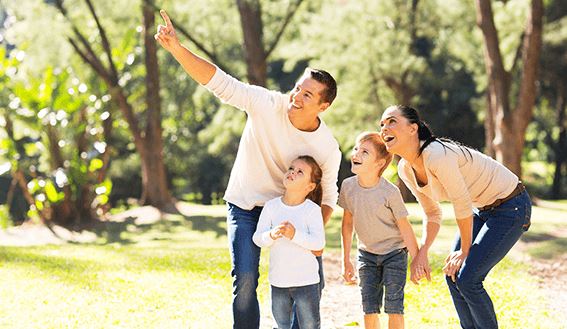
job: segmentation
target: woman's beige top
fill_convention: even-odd
[[[463,147],[447,142],[434,141],[425,148],[422,154],[427,180],[427,184],[423,186],[419,185],[411,165],[403,159],[399,161],[398,169],[399,176],[406,184],[421,205],[426,215],[427,221],[440,223],[442,217],[439,201],[447,201],[452,202],[456,219],[464,219],[473,215],[473,207],[482,207],[507,196],[515,189],[519,180],[517,176],[499,162],[475,150]]]

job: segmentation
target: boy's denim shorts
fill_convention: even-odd
[[[382,306],[382,301],[384,298],[384,312],[390,314],[403,314],[404,308],[404,289],[406,281],[408,261],[408,252],[406,248],[398,249],[384,255],[378,255],[359,249],[358,252],[358,269],[360,280],[363,310],[365,314],[379,313]]]

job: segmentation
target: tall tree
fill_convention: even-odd
[[[536,81],[542,44],[543,16],[543,0],[532,0],[522,42],[519,47],[511,70],[507,71],[504,66],[501,53],[498,32],[494,22],[494,17],[491,0],[476,0],[477,16],[477,24],[482,31],[485,49],[484,55],[485,65],[489,80],[487,93],[488,105],[486,120],[486,147],[493,147],[488,153],[493,153],[498,160],[520,177],[522,176],[521,162],[527,126],[531,122],[537,93]],[[522,62],[520,84],[516,95],[512,95],[512,80],[513,72],[520,57]]]
[[[106,64],[101,60],[102,56],[95,51],[74,20],[70,16],[63,4],[63,0],[56,0],[55,5],[68,20],[71,25],[74,36],[68,39],[74,49],[80,56],[102,79],[105,83],[113,100],[117,105],[128,124],[137,151],[141,159],[142,183],[142,194],[141,203],[152,205],[160,209],[168,209],[172,204],[172,200],[167,183],[165,166],[163,160],[163,148],[161,124],[161,114],[159,92],[159,76],[155,42],[153,36],[155,25],[155,18],[148,1],[143,1],[142,6],[144,29],[144,36],[146,79],[146,108],[145,117],[146,127],[142,126],[133,106],[128,99],[128,91],[119,83],[121,76],[116,67],[111,45],[106,32],[93,5],[91,0],[84,0],[86,4],[98,30],[102,46],[102,51],[106,60]]]
[[[247,81],[252,84],[263,86],[267,85],[267,75],[268,59],[279,43],[283,35],[304,0],[299,0],[291,1],[284,15],[280,20],[279,25],[275,30],[272,40],[266,41],[264,37],[265,31],[263,17],[266,13],[262,9],[261,0],[235,0],[238,9],[241,25],[243,37],[242,43],[244,52],[244,58],[246,65],[247,76]],[[208,49],[204,44],[186,31],[173,21],[180,34],[186,37],[200,50],[222,69],[226,71],[227,65],[224,65],[224,61],[213,51]],[[157,10],[157,6],[152,6]]]
[[[538,129],[547,133],[544,139],[551,155],[547,158],[554,163],[553,181],[550,196],[554,199],[559,199],[563,197],[565,182],[567,175],[567,51],[567,4],[563,1],[552,1],[546,9],[546,21],[544,41],[541,63],[541,69],[542,107],[549,108],[549,112],[540,114]]]

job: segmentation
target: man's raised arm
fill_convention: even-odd
[[[164,49],[171,53],[174,57],[182,66],[187,73],[197,82],[203,85],[207,84],[215,74],[216,66],[201,57],[196,55],[180,43],[170,19],[164,10],[160,10],[160,13],[165,22],[166,26],[160,25],[158,27],[157,32],[154,37]]]

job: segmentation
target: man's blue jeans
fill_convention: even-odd
[[[497,320],[492,301],[483,285],[483,281],[489,272],[508,252],[530,226],[531,210],[531,202],[528,193],[524,192],[495,208],[475,213],[473,221],[473,242],[469,253],[454,282],[450,277],[446,277],[450,292],[460,320],[461,327],[465,329],[487,329],[498,328]],[[461,238],[458,234],[452,251],[460,249]]]
[[[291,322],[293,317],[301,329],[320,329],[320,314],[319,310],[320,298],[320,284],[316,284],[300,287],[280,288],[273,286],[271,287],[272,305],[272,312],[279,329],[288,329],[292,328]]]
[[[251,210],[244,210],[228,202],[227,227],[227,232],[231,257],[232,269],[231,274],[233,278],[233,318],[234,324],[233,328],[238,329],[246,329],[259,328],[260,320],[260,313],[256,290],[258,285],[259,272],[260,248],[254,244],[252,237],[256,230],[262,207],[256,207]]]

